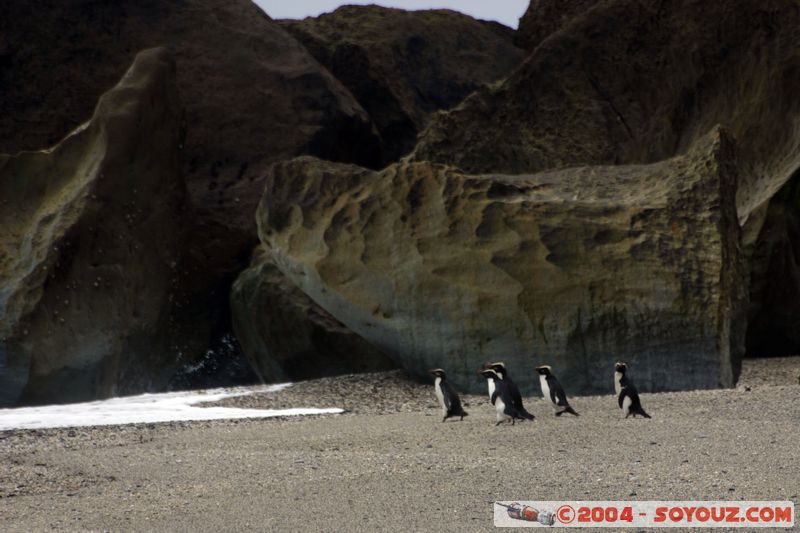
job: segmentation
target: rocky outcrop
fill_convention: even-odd
[[[371,5],[367,6],[346,6],[315,18],[282,21],[282,25],[304,44],[319,62],[328,68],[352,93],[374,121],[381,135],[385,149],[385,162],[393,161],[413,148],[417,134],[425,125],[431,112],[454,107],[479,86],[505,77],[524,59],[524,52],[512,43],[514,31],[499,24],[479,21],[462,14],[449,10],[407,11]]]
[[[748,314],[766,323],[751,332],[749,346],[770,345],[770,336],[792,337],[793,305],[767,306],[762,291],[783,294],[782,280],[800,278],[800,272],[790,260],[784,267],[759,263],[766,258],[764,239],[800,247],[797,236],[790,231],[791,221],[777,213],[792,205],[771,206],[771,200],[800,166],[800,102],[795,95],[800,82],[800,59],[796,28],[800,22],[800,5],[790,0],[703,2],[699,0],[660,1],[616,0],[599,2],[585,12],[565,19],[562,26],[537,45],[528,60],[503,83],[475,93],[456,109],[434,116],[415,149],[413,159],[457,165],[466,171],[522,173],[580,165],[650,163],[683,153],[700,137],[720,123],[730,130],[739,147],[738,219],[744,228],[742,245],[748,256],[761,247],[748,266],[753,272],[753,307]],[[547,3],[534,2],[528,15],[532,16]],[[761,276],[778,268],[783,274],[781,278]],[[769,212],[773,214],[769,230],[761,231]],[[533,31],[523,26],[519,32],[523,37]],[[547,8],[537,15],[548,21]],[[800,350],[800,344],[790,344],[789,351]],[[558,2],[568,14],[570,4]]]
[[[742,223],[783,185],[800,163],[800,106],[794,90],[800,83],[800,66],[795,29],[800,21],[800,6],[792,0],[709,2],[702,1],[618,0],[600,3],[582,15],[569,20],[566,26],[537,47],[527,61],[502,84],[476,93],[456,109],[436,116],[421,137],[413,159],[453,164],[469,172],[521,173],[580,165],[645,163],[663,160],[685,150],[719,123],[728,127],[740,147],[741,180],[737,202]]]
[[[396,164],[380,172],[305,157],[274,166],[258,212],[259,235],[280,270],[325,310],[415,374],[442,365],[461,390],[479,391],[484,389],[474,370],[487,359],[504,359],[521,373],[544,361],[555,365],[574,391],[607,391],[614,361],[621,358],[636,362],[638,383],[645,391],[730,386],[737,377],[743,342],[744,278],[734,197],[738,171],[731,139],[717,130],[701,140],[688,154],[650,165],[586,167],[524,175],[466,175],[453,168],[422,162]]]
[[[376,167],[382,163],[380,140],[368,116],[351,94],[296,41],[249,0],[125,0],[110,2],[89,2],[85,0],[44,0],[35,4],[24,0],[11,0],[0,3],[0,153],[39,149],[51,145],[90,116],[98,98],[120,78],[140,49],[164,45],[173,52],[177,65],[177,81],[185,111],[182,167],[193,207],[190,230],[186,236],[187,260],[179,266],[183,280],[176,296],[182,311],[176,316],[175,351],[189,365],[230,332],[228,292],[233,279],[244,268],[257,241],[254,216],[268,165],[274,161],[305,154]]]
[[[519,25],[515,40],[518,46],[530,51],[534,50],[547,37],[561,30],[574,18],[585,13],[601,0],[531,0],[526,11],[519,21]]]
[[[391,369],[397,367],[389,358],[339,322],[289,281],[273,263],[267,251],[257,247],[251,266],[240,275],[232,287],[231,302],[234,329],[238,339],[260,378],[266,382],[284,382],[347,373],[373,372]]]
[[[164,387],[170,375],[168,336],[174,288],[178,282],[185,188],[181,175],[180,136],[181,107],[175,84],[175,64],[164,48],[141,52],[119,84],[100,98],[92,118],[51,149],[0,157],[0,404],[74,401]]]

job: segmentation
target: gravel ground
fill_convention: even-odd
[[[537,421],[494,428],[492,410],[483,396],[465,398],[471,415],[462,422],[441,423],[430,385],[417,384],[397,372],[365,376],[345,376],[300,383],[279,393],[227,399],[223,403],[245,407],[343,407],[348,414],[298,418],[150,424],[89,428],[0,432],[0,531],[88,530],[227,531],[234,530],[319,531],[484,531],[492,529],[492,501],[511,499],[654,499],[795,500],[800,492],[800,357],[748,361],[737,389],[641,395],[652,420],[624,419],[612,396],[578,397],[571,402],[582,417],[556,418],[542,400],[531,398],[527,402]],[[380,404],[367,406],[374,385],[382,400]]]

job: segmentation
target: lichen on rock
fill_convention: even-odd
[[[400,162],[380,172],[303,157],[273,166],[258,214],[260,237],[278,267],[322,308],[415,374],[441,365],[462,390],[481,390],[474,370],[487,359],[503,359],[523,375],[539,363],[552,363],[576,392],[606,391],[616,358],[636,362],[638,384],[647,391],[732,386],[738,373],[743,343],[744,280],[734,199],[737,174],[733,142],[723,130],[716,130],[700,140],[686,155],[649,165],[583,167],[524,175],[467,175],[452,167],[422,162]]]

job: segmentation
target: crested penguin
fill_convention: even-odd
[[[446,380],[446,375],[444,370],[436,368],[428,371],[435,377],[434,384],[434,391],[442,409],[443,417],[442,422],[446,422],[447,418],[459,416],[462,421],[464,416],[468,416],[468,414],[463,408],[459,396],[452,386]]]
[[[487,382],[488,396],[491,403],[492,401],[492,397],[495,391],[495,385],[494,378],[487,378]],[[478,371],[478,375],[482,375],[483,370],[491,368],[492,363],[485,363]]]
[[[491,398],[491,403],[495,406],[496,414],[496,426],[505,421],[510,420],[513,426],[516,419],[522,419],[522,417],[513,405],[513,400],[507,383],[501,379],[495,370],[489,368],[481,371],[481,375],[490,380],[494,381],[494,391]]]
[[[530,413],[524,408],[521,394],[519,389],[509,374],[505,366],[505,362],[496,362],[484,365],[484,368],[490,368],[494,370],[499,378],[508,386],[511,396],[513,405],[522,418],[529,420],[535,419],[534,415]],[[489,380],[490,384],[489,387],[492,391],[492,380]],[[492,393],[490,391],[490,399]]]
[[[646,418],[652,417],[643,410],[639,396],[638,391],[630,379],[627,375],[627,364],[623,362],[617,362],[615,365],[615,373],[614,377],[615,385],[615,391],[618,397],[618,404],[625,414],[625,417],[640,415]]]
[[[549,365],[541,365],[535,369],[539,375],[541,390],[545,399],[551,402],[555,410],[555,416],[560,416],[565,413],[569,413],[576,416],[580,416],[569,404],[564,389],[553,374]]]

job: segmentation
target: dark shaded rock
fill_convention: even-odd
[[[480,392],[486,387],[474,372],[485,360],[502,359],[522,373],[541,363],[553,364],[573,392],[605,392],[611,388],[614,360],[634,361],[638,386],[648,391],[732,386],[738,374],[744,339],[745,279],[734,200],[738,165],[731,140],[722,132],[711,132],[686,154],[651,165],[586,167],[524,175],[466,175],[453,168],[424,162],[395,164],[380,172],[303,157],[273,166],[258,213],[260,237],[279,269],[326,311],[418,376],[431,367],[443,367],[460,390]]]
[[[267,252],[259,246],[255,252],[251,266],[241,274],[233,286],[231,294],[231,306],[236,334],[261,379],[266,382],[285,382],[348,373],[372,372],[391,369],[397,367],[389,358],[334,318],[286,278],[272,262]]]
[[[371,5],[367,6],[344,6],[331,13],[298,21],[281,21],[282,26],[304,44],[317,60],[329,69],[352,93],[374,121],[382,137],[385,149],[385,162],[393,161],[413,148],[417,134],[425,125],[431,112],[453,107],[481,85],[506,77],[524,59],[524,51],[512,45],[514,31],[496,23],[478,21],[460,13],[446,10],[406,11]]]
[[[776,192],[800,164],[800,102],[795,96],[800,80],[797,28],[800,23],[800,5],[791,0],[708,2],[700,0],[618,0],[602,2],[567,22],[566,26],[538,46],[524,64],[502,83],[472,95],[456,109],[436,115],[420,137],[413,159],[453,164],[469,172],[529,172],[580,165],[645,163],[662,160],[685,150],[719,123],[726,126],[738,141],[742,169],[737,204],[741,223]]]
[[[191,390],[235,386],[246,384],[255,384],[261,381],[242,349],[236,337],[232,334],[227,333],[219,336],[219,340],[209,348],[204,356],[179,368],[171,378],[167,388],[172,391],[177,390]]]
[[[76,401],[146,390],[163,389],[174,369],[169,342],[175,288],[179,283],[180,243],[184,233],[185,184],[181,176],[180,129],[181,106],[175,84],[175,64],[164,48],[142,51],[118,85],[101,97],[91,119],[51,149],[0,156],[0,351],[0,400],[2,404]]]
[[[766,216],[756,243],[752,259],[751,278],[751,303],[747,334],[747,352],[752,355],[763,356],[792,355],[800,353],[800,174],[796,174],[770,201]]]
[[[559,31],[567,25],[571,19],[583,14],[597,4],[601,0],[532,0],[524,14],[520,19],[518,29],[515,39],[517,45],[530,51],[534,50],[545,38]]]
[[[185,239],[186,259],[178,268],[182,279],[175,296],[179,312],[175,317],[173,347],[180,362],[192,364],[229,331],[228,289],[238,273],[247,266],[251,251],[257,243],[254,216],[269,163],[302,154],[376,167],[382,162],[380,139],[370,119],[350,93],[295,40],[248,0],[44,0],[33,3],[26,0],[11,0],[0,3],[0,153],[51,145],[90,116],[98,97],[114,85],[141,48],[164,45],[174,53],[177,65],[177,81],[185,111],[183,166],[192,204],[191,227]]]

